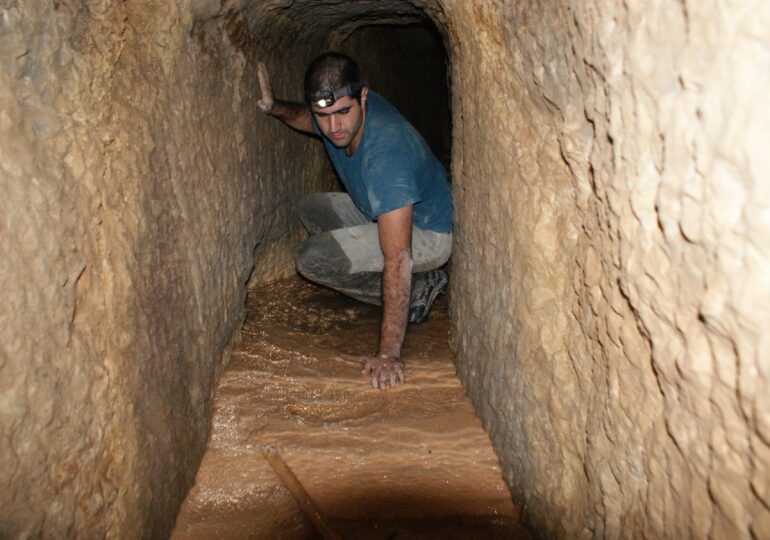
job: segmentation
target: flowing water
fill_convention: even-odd
[[[376,350],[380,310],[295,278],[261,287],[249,293],[243,337],[219,382],[215,398],[211,437],[195,483],[178,516],[173,539],[315,538],[317,533],[262,455],[264,444],[274,445],[320,509],[343,538],[401,539],[412,538],[530,538],[520,525],[489,440],[457,378],[448,345],[448,320],[446,298],[439,298],[426,322],[409,327],[403,353],[406,366],[406,383],[388,391],[374,390],[360,371],[363,356]]]

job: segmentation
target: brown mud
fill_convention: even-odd
[[[360,371],[361,363],[345,355],[367,355],[376,350],[380,310],[294,278],[256,289],[249,294],[243,337],[216,389],[211,438],[195,483],[181,510],[172,539],[259,538],[303,539],[316,537],[313,528],[261,454],[263,445],[274,444],[320,509],[344,538],[480,538],[530,538],[521,526],[488,438],[457,378],[448,345],[448,321],[446,300],[440,297],[426,322],[409,327],[403,353],[406,366],[406,383],[388,391],[374,390]]]

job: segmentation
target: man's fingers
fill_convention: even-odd
[[[272,93],[270,82],[269,73],[265,64],[261,62],[258,67],[258,77],[262,91],[265,93],[266,91]]]
[[[263,113],[269,114],[273,108],[274,100],[269,77],[269,73],[264,62],[260,62],[257,67],[257,74],[261,92],[261,99],[258,100],[257,105]]]
[[[393,359],[388,359],[370,358],[365,361],[363,368],[361,372],[369,377],[372,387],[378,389],[385,389],[394,388],[397,384],[405,382],[404,367],[402,363]]]
[[[380,368],[375,364],[368,361],[367,362],[368,365],[369,363],[371,367],[370,371],[370,375],[371,383],[373,388],[379,388],[379,380],[378,380]]]

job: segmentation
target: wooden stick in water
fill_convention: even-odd
[[[342,540],[341,536],[335,531],[329,525],[297,478],[285,462],[280,456],[276,448],[271,445],[267,445],[263,447],[262,452],[266,460],[271,466],[303,511],[312,522],[324,539],[329,540]]]

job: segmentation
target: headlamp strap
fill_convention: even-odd
[[[333,105],[340,98],[353,95],[364,86],[364,82],[360,80],[358,81],[347,85],[332,92],[318,92],[308,101],[320,108],[325,108]]]
[[[334,99],[337,100],[343,97],[350,96],[356,92],[363,87],[363,82],[361,81],[354,82],[356,83],[349,84],[338,90],[333,93]]]

